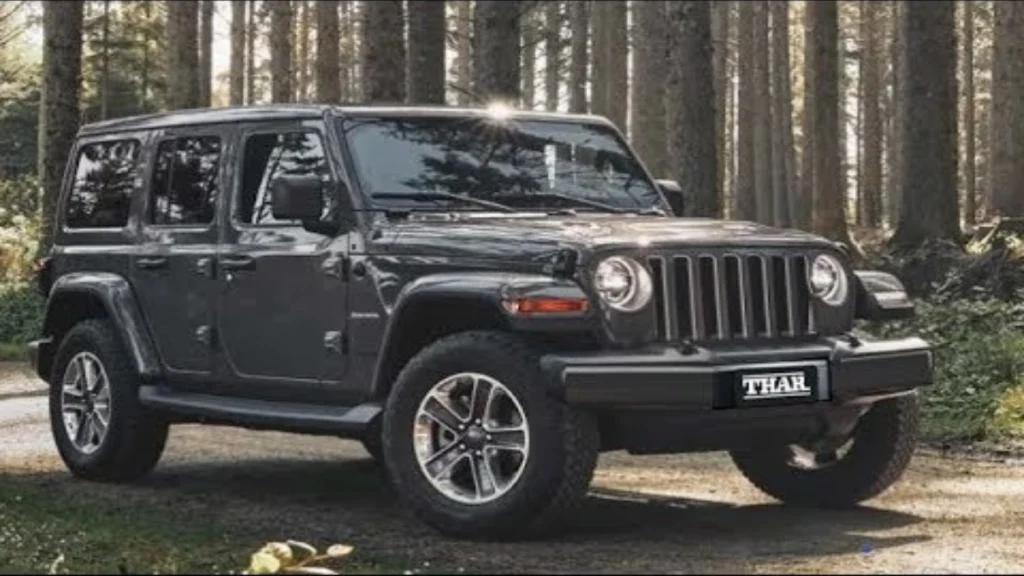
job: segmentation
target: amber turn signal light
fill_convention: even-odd
[[[562,314],[583,313],[587,311],[589,306],[588,300],[584,298],[554,298],[535,297],[531,298],[520,298],[504,301],[504,306],[511,314],[522,315],[545,314]]]

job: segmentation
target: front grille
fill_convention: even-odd
[[[653,274],[658,336],[663,341],[691,340],[695,342],[797,337],[815,333],[806,278],[808,261],[805,255],[784,255],[732,253],[718,255],[697,253],[653,256],[647,260]]]

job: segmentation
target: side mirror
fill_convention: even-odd
[[[656,183],[666,198],[672,210],[672,212],[676,217],[680,217],[684,216],[685,204],[685,196],[677,181],[666,179],[658,179]]]
[[[310,175],[300,176],[281,176],[274,179],[270,184],[272,216],[277,220],[286,220],[300,221],[304,229],[316,233],[327,235],[335,235],[339,227],[336,221],[322,221],[324,205],[324,184],[320,176]]]
[[[270,185],[272,212],[274,218],[278,220],[296,220],[306,222],[320,219],[323,207],[322,181],[319,176],[283,176],[275,178]]]

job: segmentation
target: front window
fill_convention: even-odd
[[[661,198],[652,182],[612,129],[601,125],[564,121],[436,117],[355,117],[341,120],[341,129],[349,145],[364,192],[379,206],[416,207],[425,202],[449,209],[486,209],[491,202],[519,210],[564,209],[606,211],[638,211],[663,208]],[[484,202],[463,202],[456,195]]]

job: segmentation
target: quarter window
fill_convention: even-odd
[[[220,138],[212,136],[178,138],[162,142],[158,146],[150,195],[148,222],[157,225],[204,225],[213,222],[218,192],[218,170],[221,148]]]
[[[132,140],[122,140],[91,143],[84,145],[79,150],[74,177],[66,206],[65,223],[68,228],[119,228],[127,225],[139,153],[139,142]]]
[[[242,183],[235,217],[239,222],[250,225],[297,224],[296,222],[276,220],[272,214],[270,184],[276,177],[284,175],[318,175],[326,184],[330,179],[330,173],[320,135],[312,132],[254,134],[246,140],[244,153]],[[331,186],[324,185],[322,218],[328,218],[335,208],[336,202]]]

